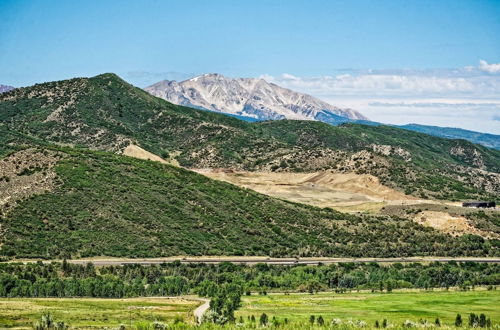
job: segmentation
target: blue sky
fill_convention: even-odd
[[[163,79],[183,79],[201,73],[216,72],[235,77],[263,77],[288,87],[313,94],[335,104],[356,107],[373,119],[396,123],[406,120],[467,128],[500,133],[500,121],[486,123],[472,122],[460,118],[484,113],[489,119],[500,117],[500,69],[495,66],[500,60],[500,1],[461,0],[419,1],[234,1],[203,0],[193,1],[56,1],[22,1],[0,0],[0,84],[24,86],[40,82],[112,72],[141,87]],[[442,106],[432,108],[433,103],[458,103],[463,104],[482,103],[488,106],[476,106],[453,116]],[[434,116],[446,110],[446,117]]]

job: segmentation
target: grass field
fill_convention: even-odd
[[[13,327],[31,327],[34,322],[39,320],[43,312],[50,312],[56,321],[62,321],[73,327],[117,327],[121,324],[129,325],[138,322],[152,322],[157,321],[169,323],[178,315],[190,322],[194,321],[192,311],[202,303],[200,301],[181,298],[143,298],[121,299],[73,298],[0,298],[0,328]]]
[[[470,312],[478,314],[482,313],[491,318],[493,324],[500,322],[500,291],[490,291],[482,290],[465,292],[453,291],[407,292],[402,291],[389,293],[354,293],[336,294],[332,293],[306,294],[272,294],[265,296],[244,296],[243,305],[237,312],[237,317],[242,316],[246,319],[249,315],[253,315],[258,319],[262,313],[266,313],[270,319],[274,316],[280,320],[287,318],[292,322],[308,322],[310,315],[321,316],[328,322],[336,318],[346,321],[350,318],[354,320],[362,320],[373,326],[376,320],[382,321],[385,317],[391,324],[401,325],[405,320],[417,321],[425,318],[432,323],[438,316],[443,324],[453,325],[457,313],[461,313],[465,323]]]

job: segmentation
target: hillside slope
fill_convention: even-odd
[[[127,257],[153,257],[179,255],[212,255],[343,256],[479,255],[498,255],[496,241],[486,241],[479,237],[467,235],[456,238],[419,225],[412,221],[394,217],[353,216],[326,209],[285,202],[222,182],[216,181],[186,170],[156,162],[137,159],[105,152],[41,146],[33,146],[11,153],[0,160],[3,215],[1,219],[0,255],[7,257],[27,257],[50,258],[104,256]],[[21,182],[26,189],[24,194],[16,194]]]
[[[327,170],[339,173],[351,172],[376,175],[382,184],[419,197],[457,200],[482,198],[495,200],[500,194],[500,151],[490,149],[461,140],[449,140],[393,127],[347,124],[336,127],[320,122],[287,120],[250,123],[216,113],[173,105],[128,84],[114,74],[104,74],[91,78],[78,78],[21,88],[0,95],[0,123],[6,130],[20,133],[54,143],[86,147],[94,149],[121,152],[130,144],[134,144],[165,159],[174,158],[184,167],[201,168],[229,168],[256,171],[280,171],[309,172]]]

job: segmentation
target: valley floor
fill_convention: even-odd
[[[282,321],[287,318],[289,322],[309,322],[310,315],[314,315],[316,319],[320,316],[325,320],[325,324],[330,324],[333,319],[339,319],[345,324],[350,319],[354,321],[360,320],[366,322],[368,326],[373,326],[377,320],[382,324],[383,319],[387,319],[392,325],[400,326],[407,320],[418,322],[421,318],[433,324],[438,317],[443,325],[453,326],[456,316],[459,312],[466,323],[469,313],[484,314],[491,319],[493,324],[500,322],[500,291],[493,290],[489,291],[482,290],[472,291],[440,291],[402,290],[395,292],[387,293],[355,292],[339,294],[329,292],[311,295],[307,293],[273,294],[254,296],[244,296],[242,307],[236,312],[237,320],[241,315],[245,321],[253,314],[257,319],[264,312],[271,320],[273,316]]]
[[[113,299],[89,298],[0,298],[0,328],[31,328],[34,323],[39,320],[44,313],[50,313],[55,321],[61,321],[73,328],[89,328],[118,327],[122,324],[126,326],[136,325],[140,322],[152,322],[157,321],[165,323],[172,323],[175,318],[181,318],[185,322],[194,324],[194,310],[205,301],[195,297],[147,297],[143,298]]]
[[[258,328],[260,316],[265,312],[271,325],[274,320],[283,328],[292,329],[324,328],[318,326],[317,319],[321,316],[327,326],[337,322],[338,328],[344,329],[364,327],[373,328],[377,319],[381,325],[385,318],[391,328],[402,328],[403,323],[407,320],[417,323],[424,319],[433,325],[437,317],[443,326],[453,327],[457,313],[461,314],[466,328],[469,313],[486,314],[495,328],[500,320],[500,291],[494,290],[488,291],[484,288],[476,288],[476,291],[437,290],[433,291],[411,290],[399,290],[388,293],[355,292],[341,293],[324,292],[315,294],[301,293],[273,293],[266,295],[243,296],[242,307],[236,311],[236,323],[222,328]],[[174,328],[195,328],[194,313],[203,301],[193,296],[186,297],[173,297],[114,299],[86,298],[0,298],[0,328],[29,329],[45,312],[50,312],[55,321],[61,321],[73,328],[118,328],[121,324],[127,329],[154,329],[153,322],[160,322]],[[200,329],[220,329],[220,326],[205,324]],[[314,326],[309,325],[311,314],[316,318]],[[176,327],[172,327],[176,320],[181,323]],[[252,322],[252,315],[256,321]]]

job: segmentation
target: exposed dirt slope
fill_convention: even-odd
[[[27,149],[12,154],[0,160],[0,216],[15,205],[17,201],[41,192],[53,190],[56,174],[52,169],[60,157],[55,152],[45,151],[40,151],[33,149]]]
[[[414,215],[413,219],[417,222],[423,225],[432,227],[443,232],[448,233],[455,236],[459,236],[465,234],[473,234],[485,237],[499,238],[500,237],[497,233],[486,232],[476,228],[472,225],[470,220],[463,216],[453,216],[446,212],[428,211],[423,211]]]
[[[161,163],[167,164],[168,162],[162,158],[150,152],[149,152],[138,146],[133,144],[129,144],[123,151],[124,155],[140,159],[148,160],[157,161]]]
[[[239,171],[203,169],[196,171],[209,177],[254,190],[261,193],[291,201],[303,203],[321,207],[328,207],[342,209],[348,208],[352,211],[376,210],[388,203],[404,203],[411,204],[420,202],[416,198],[382,185],[376,177],[366,174],[344,173],[335,173],[328,171],[309,173],[259,172],[247,172]]]

